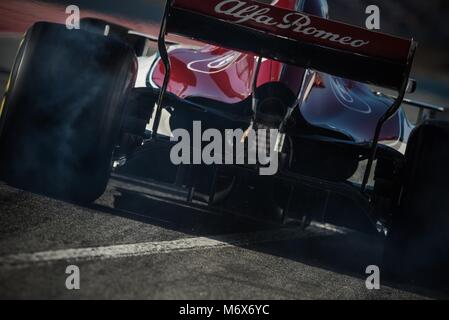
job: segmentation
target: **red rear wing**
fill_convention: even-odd
[[[317,70],[338,76],[399,90],[408,77],[416,46],[412,40],[403,39],[353,26],[272,6],[249,0],[171,0],[167,14],[167,31],[239,51],[249,52],[283,62]]]

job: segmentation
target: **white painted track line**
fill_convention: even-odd
[[[149,242],[130,244],[95,247],[67,249],[29,253],[13,254],[0,257],[0,268],[23,268],[38,264],[43,264],[54,263],[64,261],[68,262],[94,260],[114,259],[127,257],[146,256],[155,254],[221,248],[240,246],[297,239],[314,236],[322,236],[327,234],[346,233],[345,231],[331,226],[313,223],[308,229],[304,230],[297,228],[286,228],[249,233],[207,237],[198,237],[175,240],[171,241]]]

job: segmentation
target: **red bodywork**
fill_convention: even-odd
[[[256,56],[252,54],[242,53],[211,45],[206,45],[199,48],[185,47],[181,46],[172,48],[169,53],[172,69],[168,90],[181,98],[196,97],[204,97],[231,104],[239,102],[252,95],[252,85],[256,63]],[[304,118],[311,124],[340,132],[355,142],[364,142],[372,140],[377,122],[391,103],[391,101],[377,96],[364,84],[321,73],[318,73],[313,86],[309,91],[300,110]],[[262,63],[257,82],[258,86],[268,82],[281,82],[288,86],[294,93],[299,95],[304,73],[302,68],[275,61],[264,59]],[[401,110],[386,123],[381,134],[380,141],[389,142],[399,148],[402,142],[407,140],[411,127]],[[157,60],[149,76],[153,84],[160,87],[164,76],[164,68],[162,62]],[[273,5],[287,9],[294,10],[300,0],[277,0]]]

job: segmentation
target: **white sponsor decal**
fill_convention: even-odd
[[[221,72],[225,70],[229,67],[234,63],[239,61],[244,55],[238,52],[230,52],[224,55],[212,57],[205,59],[192,61],[187,65],[188,69],[197,72],[208,74],[212,74]]]
[[[331,76],[329,78],[330,80],[331,88],[335,96],[342,106],[352,111],[353,111],[365,114],[372,114],[372,109],[370,105],[356,94],[346,87],[343,79]]]
[[[354,39],[353,37],[330,32],[325,30],[321,30],[313,26],[310,17],[300,12],[292,12],[285,15],[281,21],[277,21],[274,17],[270,16],[272,9],[255,4],[251,4],[245,1],[239,0],[225,0],[216,5],[214,9],[216,13],[221,14],[235,18],[233,22],[239,24],[251,21],[264,26],[276,27],[281,30],[290,30],[294,32],[302,34],[346,46],[355,47],[355,48],[362,47],[370,43],[371,42],[360,39]]]

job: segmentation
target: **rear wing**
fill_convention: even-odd
[[[253,53],[259,56],[302,67],[315,70],[350,79],[396,90],[399,94],[392,105],[379,120],[372,144],[372,151],[361,190],[365,191],[372,165],[375,159],[379,137],[383,124],[396,113],[402,102],[406,91],[411,68],[416,48],[414,41],[388,35],[298,12],[276,7],[251,0],[167,0],[158,42],[160,55],[166,69],[163,86],[160,91],[157,110],[153,128],[153,137],[155,138],[160,119],[163,101],[170,77],[170,63],[165,44],[166,33],[173,33],[234,50]]]
[[[251,52],[275,60],[320,71],[338,76],[393,89],[400,89],[415,48],[414,41],[396,37],[333,21],[248,0],[172,0],[167,15],[167,31],[238,51]]]

